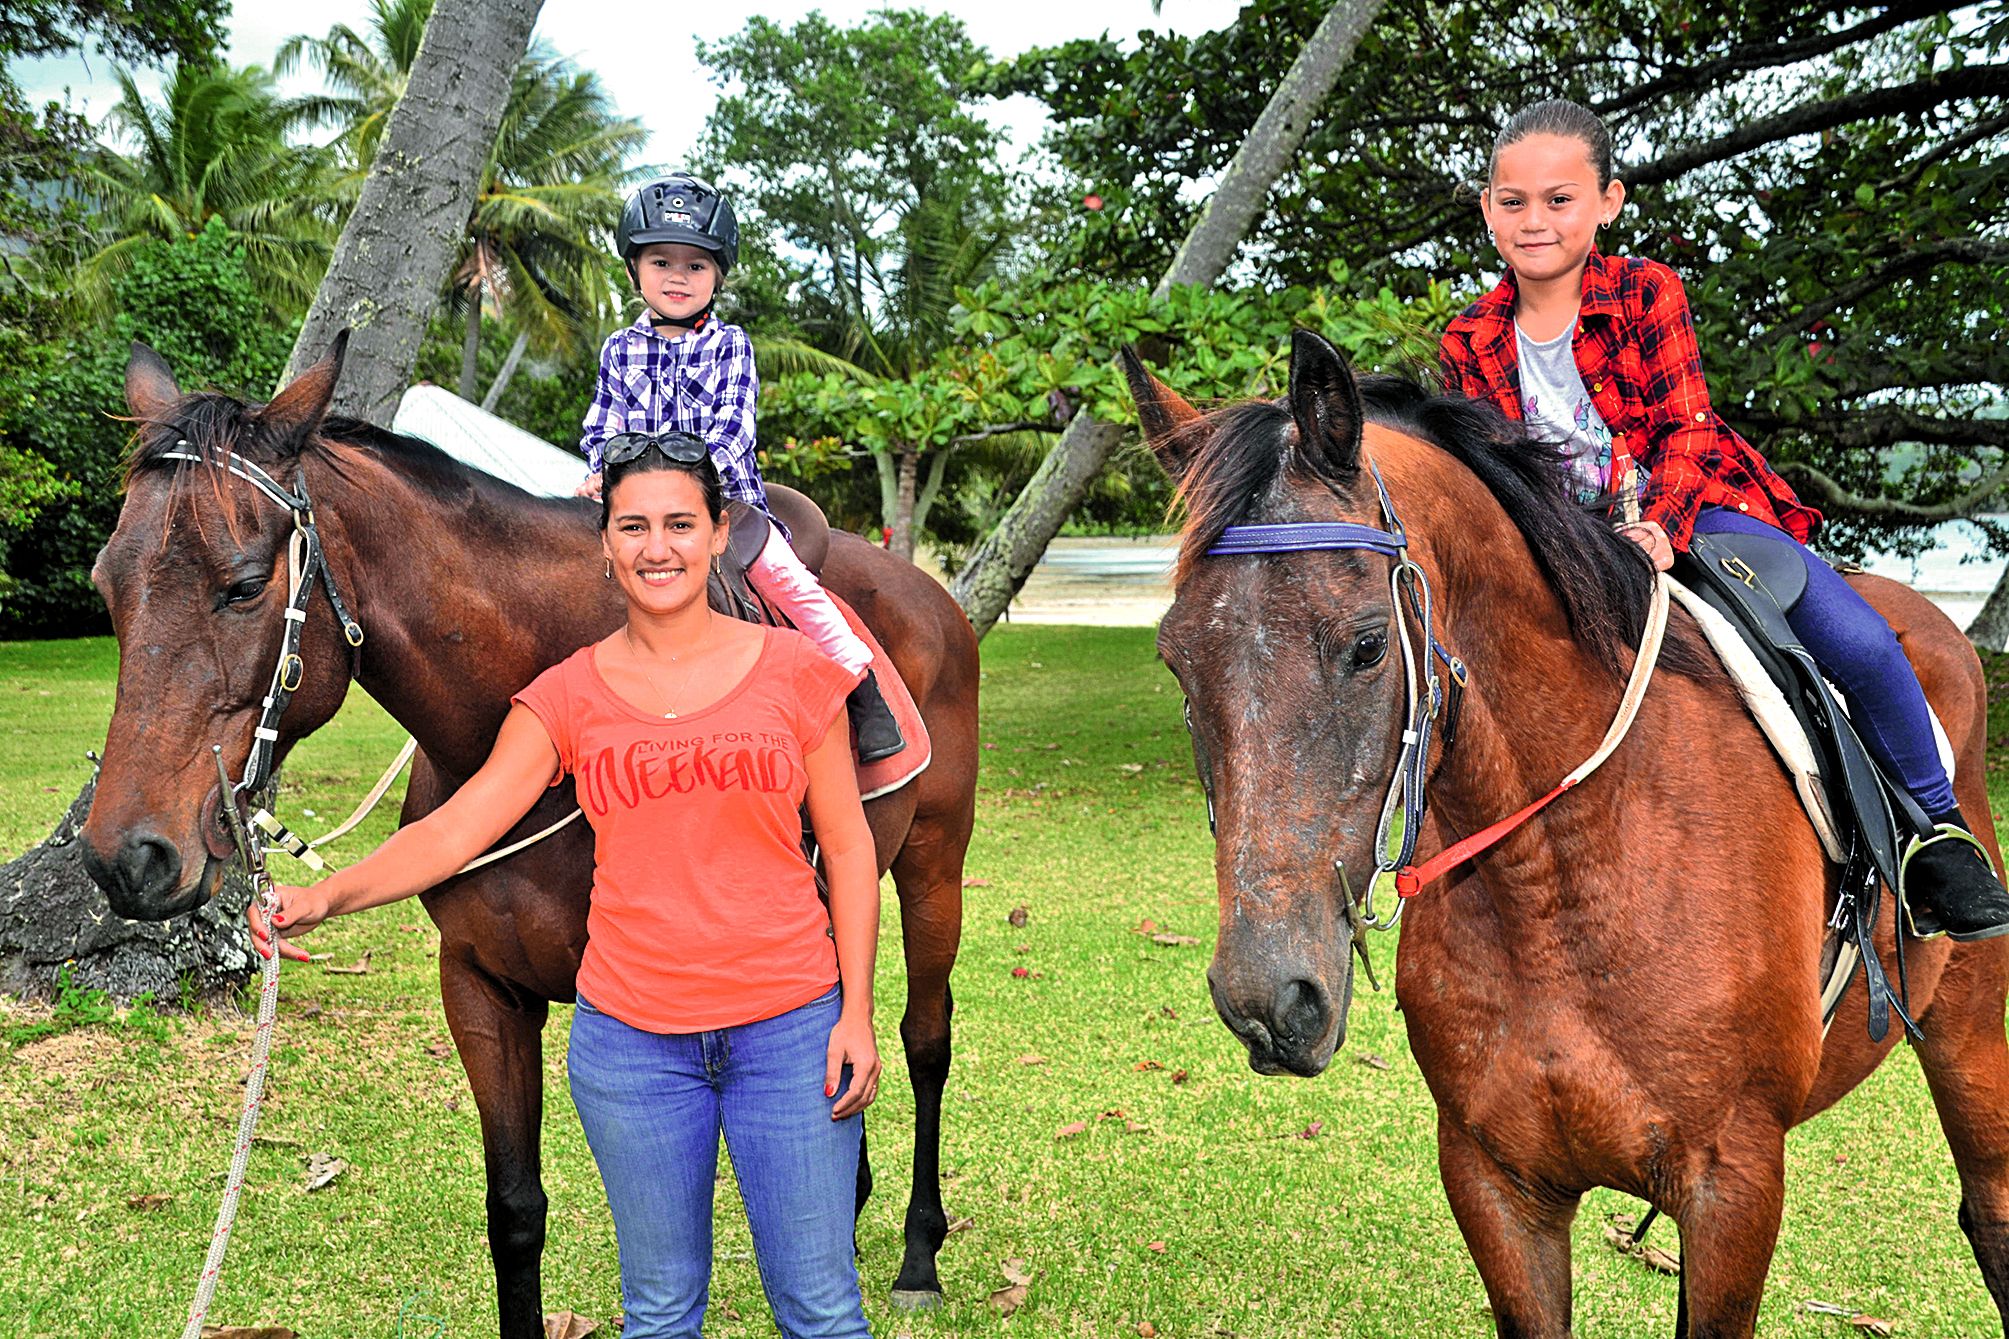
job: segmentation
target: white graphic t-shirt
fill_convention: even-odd
[[[1576,367],[1572,349],[1573,324],[1551,340],[1541,343],[1530,338],[1516,321],[1522,413],[1532,435],[1559,444],[1569,458],[1569,468],[1577,483],[1577,500],[1591,503],[1610,489],[1611,431],[1596,409]]]

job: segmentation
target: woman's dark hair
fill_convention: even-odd
[[[611,520],[611,496],[620,482],[634,475],[663,471],[683,472],[693,478],[701,488],[707,513],[715,524],[723,519],[726,498],[722,481],[715,464],[708,454],[692,464],[676,461],[660,450],[648,449],[632,460],[605,466],[602,479],[600,529],[604,532]]]
[[[1588,109],[1574,102],[1558,99],[1535,103],[1514,115],[1496,137],[1488,163],[1487,180],[1489,185],[1497,173],[1499,154],[1505,148],[1533,135],[1553,135],[1580,140],[1585,144],[1598,177],[1597,188],[1601,192],[1613,180],[1614,172],[1611,135],[1601,119]]]

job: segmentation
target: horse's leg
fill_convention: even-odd
[[[904,1227],[905,1253],[891,1293],[895,1305],[912,1308],[936,1305],[942,1297],[935,1259],[948,1231],[940,1190],[940,1148],[942,1103],[950,1066],[952,1002],[949,979],[959,946],[962,915],[962,873],[969,826],[944,834],[939,824],[923,816],[916,824],[891,867],[901,903],[901,926],[908,977],[907,1001],[900,1028],[915,1101],[915,1130],[912,1185]],[[861,1178],[861,1195],[870,1185]]]
[[[1784,1127],[1756,1118],[1734,1118],[1723,1142],[1716,1148],[1708,1170],[1681,1188],[1675,1217],[1680,1224],[1682,1271],[1680,1333],[1684,1339],[1746,1339],[1754,1334],[1762,1293],[1774,1251],[1784,1204]]]
[[[2004,1036],[2005,980],[2009,980],[2009,938],[1962,945],[1954,950],[1922,1026],[1926,1038],[1916,1046],[1963,1187],[1958,1220],[1970,1243],[2009,1337],[2009,1129],[2002,1120],[2009,1108],[2009,1048]]]
[[[541,1182],[541,1122],[543,1099],[542,1030],[549,1011],[546,1000],[516,997],[461,958],[442,947],[441,980],[446,1017],[481,1117],[487,1189],[486,1206],[490,1247],[497,1283],[500,1339],[541,1339],[545,1332],[541,1301],[541,1254],[545,1243],[547,1200]]]
[[[1571,1251],[1569,1229],[1578,1207],[1575,1197],[1538,1198],[1525,1191],[1476,1141],[1440,1113],[1438,1128],[1440,1173],[1455,1218],[1484,1284],[1498,1334],[1504,1339],[1568,1339],[1571,1323]]]

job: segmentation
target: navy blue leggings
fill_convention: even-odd
[[[1798,551],[1809,577],[1804,597],[1788,616],[1788,624],[1845,697],[1854,726],[1871,754],[1936,821],[1957,806],[1950,781],[1941,763],[1925,695],[1889,624],[1826,562],[1779,528],[1738,512],[1712,506],[1701,511],[1694,528],[1703,533],[1729,532],[1775,540]]]

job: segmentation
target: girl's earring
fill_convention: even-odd
[[[604,574],[604,578],[608,580],[613,580],[613,572],[611,558],[607,558],[605,563]]]

